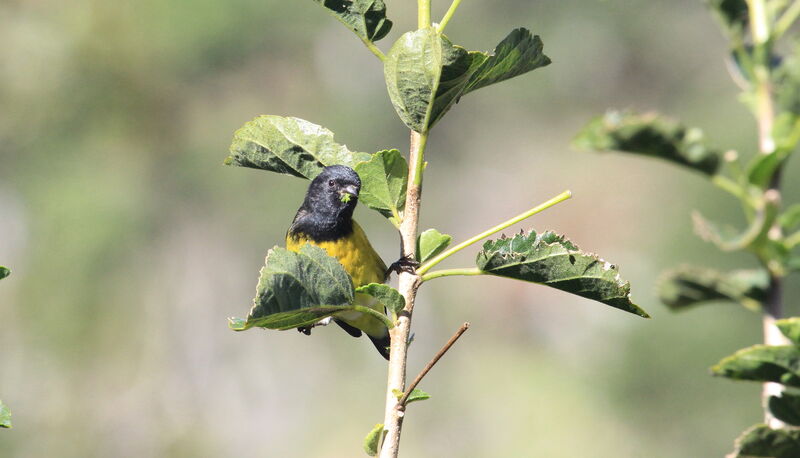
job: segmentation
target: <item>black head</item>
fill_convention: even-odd
[[[314,178],[309,186],[305,199],[296,216],[290,232],[302,232],[314,237],[319,240],[334,238],[350,232],[352,228],[352,215],[356,206],[361,184],[360,178],[354,170],[346,166],[335,165],[324,168],[318,176]]]

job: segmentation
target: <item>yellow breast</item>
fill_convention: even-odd
[[[336,240],[319,242],[309,239],[303,234],[297,234],[287,235],[286,244],[287,249],[291,251],[298,251],[304,244],[308,243],[324,249],[329,255],[338,259],[352,279],[355,287],[371,283],[383,283],[385,279],[386,266],[372,246],[363,230],[357,223],[353,220],[353,232],[349,235]]]

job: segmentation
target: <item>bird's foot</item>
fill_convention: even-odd
[[[420,264],[419,262],[409,257],[405,256],[391,264],[386,273],[387,278],[393,272],[397,273],[404,272],[413,274],[416,273],[416,269]]]

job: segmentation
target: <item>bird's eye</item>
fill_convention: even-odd
[[[335,182],[334,180],[329,180],[328,183],[329,186],[332,187],[334,186]]]

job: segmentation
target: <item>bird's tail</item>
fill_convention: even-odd
[[[367,336],[371,341],[375,347],[384,358],[388,361],[390,352],[389,353],[390,341],[390,337],[388,332],[382,337],[375,337],[368,335]]]
[[[365,333],[378,351],[386,360],[389,360],[389,355],[390,337],[388,331],[381,337],[375,337]],[[343,321],[338,319],[334,319],[334,322],[347,332],[349,334],[354,337],[360,337],[363,332],[359,329],[354,327]]]

